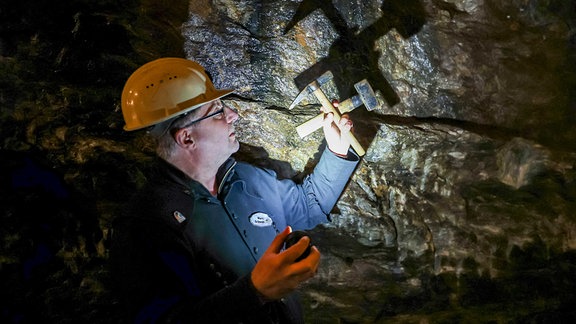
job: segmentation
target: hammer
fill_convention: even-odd
[[[355,88],[359,94],[343,101],[339,105],[339,109],[335,109],[332,104],[325,95],[320,86],[332,79],[332,74],[329,70],[316,80],[307,85],[300,93],[292,103],[288,109],[294,108],[298,103],[310,93],[314,93],[317,98],[323,106],[326,111],[333,113],[335,123],[338,123],[341,117],[341,113],[346,113],[358,107],[363,103],[370,112],[380,105],[372,89],[367,80],[363,80],[355,84]],[[303,138],[322,126],[324,114],[322,113],[297,127],[297,131],[301,138]],[[352,133],[348,133],[349,140],[352,146],[359,156],[363,156],[365,151]]]
[[[358,94],[339,103],[338,110],[341,114],[347,113],[364,104],[365,108],[369,111],[372,111],[380,106],[380,103],[375,94],[372,88],[366,79],[356,83],[354,86]],[[325,115],[322,113],[300,125],[296,129],[300,137],[303,138],[321,127]]]

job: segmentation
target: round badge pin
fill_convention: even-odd
[[[252,214],[249,219],[251,224],[258,227],[267,227],[272,225],[273,221],[271,217],[265,213],[261,212],[257,212],[253,214]]]

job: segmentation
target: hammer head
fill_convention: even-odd
[[[372,111],[380,106],[379,100],[377,98],[372,88],[366,79],[358,82],[354,86],[360,97],[362,102],[363,102],[365,107],[368,111]]]
[[[289,107],[289,109],[292,109],[302,101],[306,96],[314,91],[314,88],[311,87],[312,84],[320,86],[330,81],[333,77],[333,75],[331,71],[326,71],[328,72],[323,73],[320,77],[313,81],[309,84],[304,87],[304,88],[297,96]]]

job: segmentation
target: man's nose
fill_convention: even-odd
[[[225,106],[225,112],[226,120],[228,123],[232,123],[236,121],[239,117],[237,111],[227,106]]]

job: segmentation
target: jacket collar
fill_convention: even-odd
[[[177,185],[182,186],[185,191],[191,191],[197,194],[201,192],[209,192],[205,187],[198,182],[187,175],[182,171],[163,159],[161,158],[157,158],[158,162],[158,169],[159,179],[165,179],[170,182],[176,183]],[[237,162],[232,158],[230,157],[226,162],[221,165],[216,174],[216,179],[218,186],[218,193],[219,195],[226,181],[233,173],[233,169]]]
[[[219,196],[223,188],[223,185],[226,181],[233,173],[233,169],[236,164],[236,161],[232,158],[230,157],[219,169],[216,176],[216,180],[218,184],[218,188],[217,193]]]

